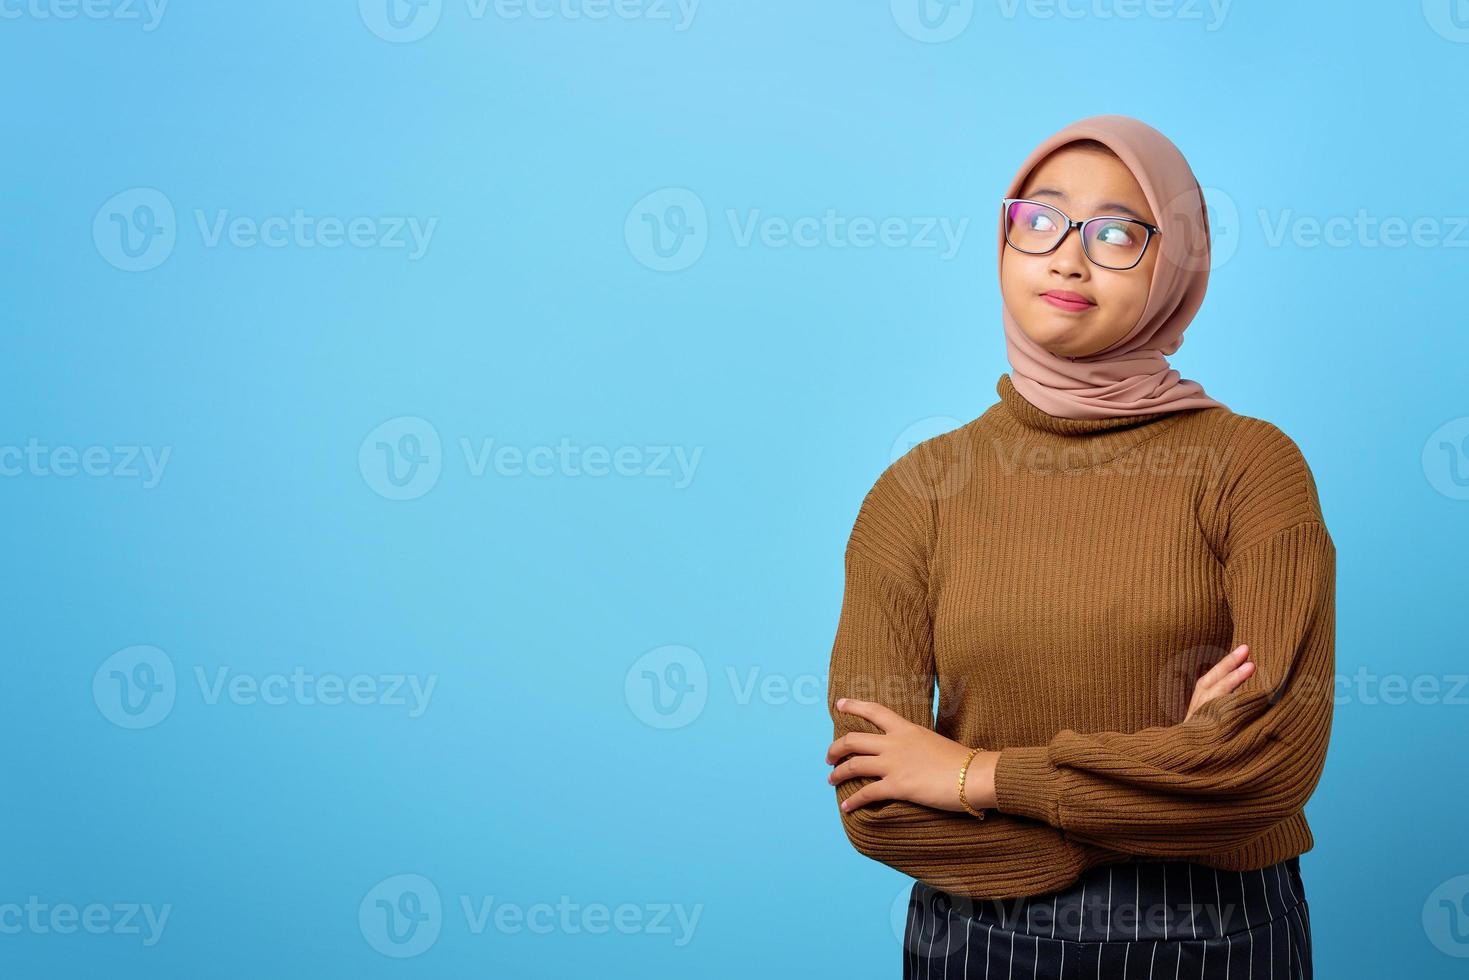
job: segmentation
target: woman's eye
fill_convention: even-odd
[[[1124,246],[1132,244],[1134,240],[1130,231],[1125,225],[1113,224],[1104,227],[1098,234],[1098,239],[1104,244]]]
[[[1040,212],[1036,212],[1031,219],[1031,229],[1039,231],[1046,231],[1053,230],[1056,226],[1049,216]]]

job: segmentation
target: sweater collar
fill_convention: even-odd
[[[1141,414],[1083,419],[1064,418],[1049,414],[1029,401],[1014,387],[1009,373],[1003,373],[999,378],[996,389],[1001,399],[1001,406],[1008,418],[1026,429],[1058,436],[1083,436],[1125,430],[1143,429],[1158,421],[1182,414],[1189,410],[1170,410]]]

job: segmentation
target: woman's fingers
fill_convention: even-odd
[[[841,803],[840,807],[842,811],[846,812],[875,801],[894,798],[884,786],[885,780],[878,779],[868,784]]]
[[[1248,645],[1242,644],[1224,657],[1199,679],[1198,685],[1212,686],[1228,677],[1248,656]]]
[[[1247,644],[1241,644],[1218,662],[1196,682],[1188,711],[1185,717],[1185,722],[1204,704],[1233,690],[1253,673],[1254,663],[1248,659],[1249,649]]]
[[[879,750],[884,736],[865,732],[850,732],[833,741],[827,750],[826,763],[832,766],[847,756],[857,754],[876,754]]]
[[[1248,659],[1249,651],[1247,645],[1241,645],[1236,651],[1222,661],[1215,669],[1222,667],[1228,668],[1211,686],[1211,697],[1217,697],[1229,693],[1253,673],[1255,663]],[[1233,661],[1232,668],[1229,661]]]
[[[838,699],[835,706],[837,711],[861,717],[873,723],[884,733],[890,732],[896,727],[906,722],[902,715],[878,702],[866,701],[848,697]]]
[[[829,783],[836,785],[851,779],[868,776],[885,776],[878,757],[873,755],[857,755],[849,758],[837,765],[830,773],[828,779]]]

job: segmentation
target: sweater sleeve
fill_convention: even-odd
[[[1217,539],[1232,627],[1230,650],[1245,642],[1256,671],[1230,693],[1209,702],[1184,723],[1129,732],[1059,732],[1046,745],[1003,748],[996,767],[997,808],[1060,828],[1068,837],[1147,857],[1182,858],[1241,845],[1302,809],[1323,772],[1332,718],[1335,664],[1335,546],[1322,519],[1314,481],[1296,445],[1268,423],[1248,418],[1245,431],[1226,454],[1226,476],[1206,493],[1200,523],[1220,529]]]
[[[961,486],[967,474],[934,439],[920,444],[882,473],[862,502],[845,551],[845,584],[829,669],[828,704],[836,738],[853,731],[878,732],[877,728],[859,717],[835,710],[836,699],[845,696],[882,703],[913,723],[933,728],[933,695],[936,678],[932,626],[927,593],[928,558],[934,537],[936,508],[941,495]],[[1049,867],[1066,846],[1053,828],[991,812],[983,822],[966,813],[940,810],[904,800],[884,800],[839,813],[848,840],[859,853],[936,887],[970,895],[999,895],[1019,876]],[[837,803],[846,800],[876,777],[857,777],[835,786]]]

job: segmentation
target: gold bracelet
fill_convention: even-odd
[[[959,772],[959,798],[962,806],[972,815],[982,820],[985,816],[984,811],[977,811],[969,805],[965,797],[965,780],[967,773],[967,769],[975,754],[979,752],[982,748],[975,748],[969,754]]]

